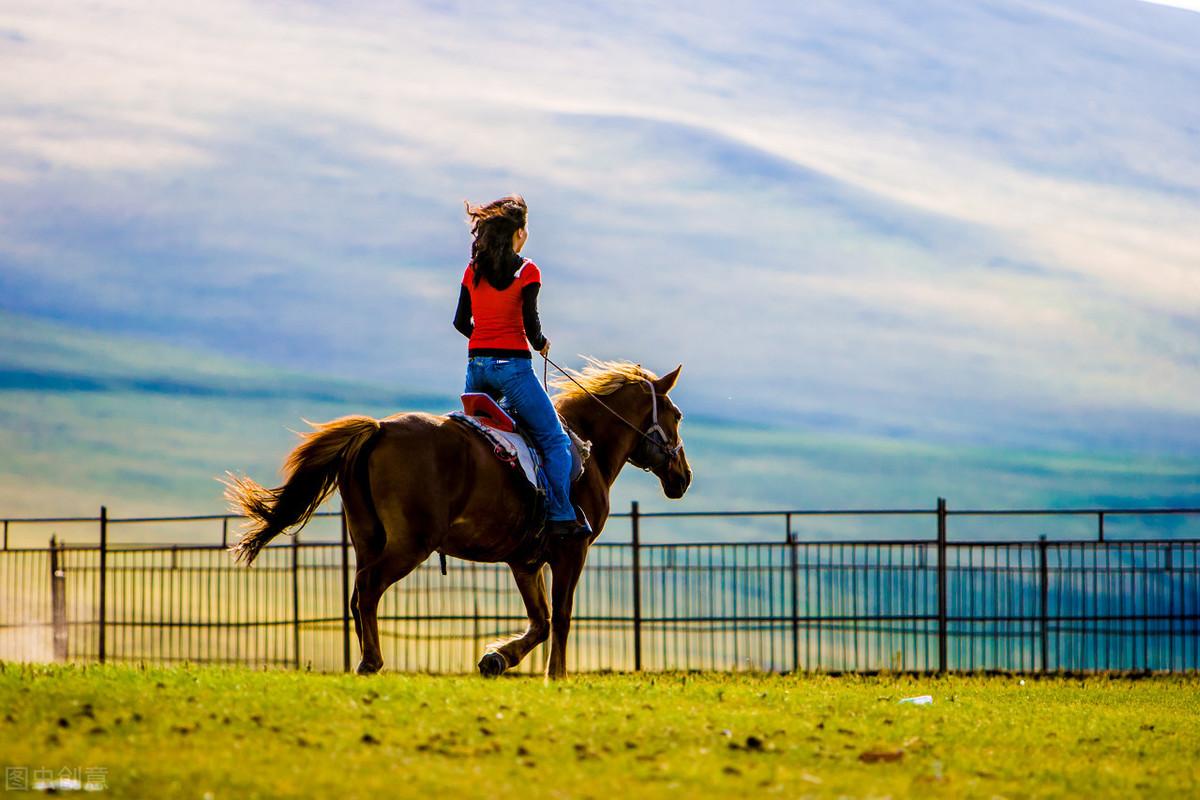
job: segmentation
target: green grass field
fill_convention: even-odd
[[[0,757],[9,780],[71,771],[104,783],[107,796],[225,798],[282,797],[356,798],[419,797],[641,798],[646,797],[1194,797],[1200,784],[1200,676],[1109,678],[966,676],[831,677],[818,675],[694,674],[584,675],[550,685],[537,678],[386,674],[370,678],[333,674],[255,671],[240,669],[9,665],[0,666]],[[932,705],[900,704],[902,697],[931,694]]]

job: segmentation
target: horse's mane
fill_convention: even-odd
[[[568,400],[590,393],[597,395],[611,394],[627,384],[658,380],[658,376],[639,365],[626,361],[603,361],[590,357],[585,357],[588,365],[581,371],[567,370],[570,377],[562,377],[551,380],[550,384],[559,390],[555,396],[555,401]]]

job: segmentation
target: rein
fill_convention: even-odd
[[[567,371],[546,356],[543,356],[546,364],[553,367],[606,410],[653,447],[663,450],[668,456],[666,463],[671,463],[676,459],[683,446],[681,439],[672,447],[667,445],[665,432],[661,427],[658,420],[657,399],[656,389],[650,380],[642,380],[650,389],[652,404],[652,425],[644,431],[635,426],[596,395],[580,383]],[[651,471],[648,467],[642,468]]]

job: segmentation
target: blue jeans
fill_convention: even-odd
[[[465,385],[466,392],[486,393],[495,398],[504,397],[508,408],[542,455],[544,472],[548,483],[547,518],[551,521],[576,519],[575,511],[570,501],[570,473],[572,462],[570,441],[561,424],[557,412],[534,372],[531,359],[513,358],[469,357]]]

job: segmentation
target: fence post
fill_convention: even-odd
[[[340,513],[341,531],[343,621],[343,666],[344,672],[350,672],[351,657],[350,634],[350,620],[351,616],[349,578],[349,551],[348,530],[345,509],[343,506]]]
[[[786,513],[786,539],[789,546],[792,595],[792,607],[791,611],[793,671],[798,673],[800,669],[800,655],[799,638],[798,561],[797,546],[792,528],[792,514]]]
[[[299,567],[299,531],[292,536],[292,568],[293,612],[293,662],[296,669],[300,669],[300,605],[298,571]]]
[[[642,630],[640,567],[640,542],[639,519],[639,506],[637,501],[631,501],[631,542],[632,564],[633,613],[634,667],[635,671],[642,671]]]
[[[938,619],[938,672],[945,675],[948,669],[948,628],[946,547],[947,541],[947,513],[946,500],[939,497],[937,503],[937,541],[938,561],[937,584]]]
[[[1173,577],[1172,547],[1169,543],[1166,547],[1164,570],[1168,587],[1169,608],[1168,617],[1168,651],[1167,672],[1174,672],[1175,632],[1176,609],[1175,604],[1175,593],[1173,589]]]
[[[1105,515],[1102,511],[1097,513],[1098,521],[1098,540],[1101,544],[1105,542]]]
[[[50,543],[50,557],[52,616],[53,648],[55,661],[61,663],[66,661],[68,657],[68,632],[66,620],[65,574],[60,563],[60,545],[56,542],[56,537],[52,536]]]
[[[1048,627],[1049,623],[1048,604],[1048,571],[1047,538],[1046,534],[1040,534],[1039,539],[1040,573],[1040,589],[1041,655],[1040,660],[1042,673],[1048,672]]]
[[[107,592],[107,564],[108,542],[108,529],[107,508],[102,505],[100,513],[99,579],[99,604],[98,651],[98,662],[104,664],[106,657]]]

